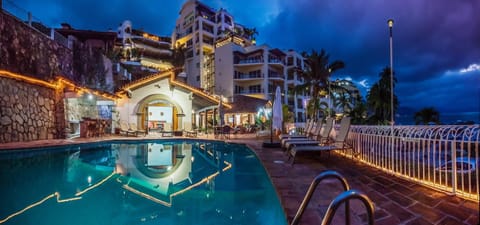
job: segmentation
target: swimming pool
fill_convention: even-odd
[[[115,141],[28,150],[4,151],[0,153],[0,199],[0,224],[83,224],[269,224],[287,224],[286,218],[275,190],[265,170],[256,155],[245,145],[211,141],[177,140],[172,141],[158,140],[153,141]]]

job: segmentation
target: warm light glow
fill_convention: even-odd
[[[393,19],[389,19],[388,21],[388,25],[389,27],[393,27],[394,21]]]
[[[48,82],[46,81],[15,73],[3,70],[0,70],[0,76],[10,78],[37,85],[58,90],[62,89],[66,86],[70,87],[76,90],[77,94],[81,94],[85,92],[89,92],[94,94],[98,96],[101,96],[107,99],[114,100],[119,98],[118,96],[105,93],[101,93],[101,92],[86,88],[77,86],[72,82],[66,79],[61,77],[57,77],[55,81]]]
[[[57,89],[57,84],[53,84],[49,82],[31,77],[18,74],[3,70],[0,70],[0,76],[8,78],[11,78],[22,81],[32,84],[38,85],[54,89]]]
[[[56,197],[56,199],[57,203],[61,203],[78,200],[82,199],[80,195],[81,195],[99,186],[105,182],[116,174],[115,172],[111,172],[113,173],[111,174],[98,183],[94,185],[89,187],[83,191],[79,192],[75,195],[76,197],[65,199],[60,199],[60,193],[56,192],[42,199],[41,200],[29,205],[23,209],[8,216],[4,219],[0,220],[0,224],[1,224],[18,215],[19,215],[32,208],[42,204],[47,200],[51,198]],[[87,179],[90,185],[91,181],[91,179],[90,175]]]
[[[150,35],[146,33],[145,34],[144,32],[143,37],[149,39],[156,41],[159,41],[160,40],[159,37],[158,37],[154,35]]]
[[[146,193],[138,190],[131,187],[126,184],[122,186],[122,187],[131,192],[154,202],[165,206],[170,207],[172,206],[173,198],[174,197],[178,195],[182,194],[200,185],[205,183],[209,183],[212,179],[219,175],[220,174],[218,171],[204,178],[198,182],[187,187],[183,189],[173,193],[169,195],[169,200],[168,202],[161,200]],[[225,161],[223,162],[227,165],[221,170],[224,172],[227,170],[232,168],[232,164]],[[121,181],[117,179],[117,181],[119,181],[120,182]]]

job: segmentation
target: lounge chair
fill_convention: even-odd
[[[322,131],[323,121],[321,120],[312,126],[311,127],[305,135],[298,135],[292,136],[288,138],[281,139],[282,147],[286,147],[285,146],[288,142],[306,140],[317,140],[320,135],[321,129]]]
[[[312,129],[313,129],[315,124],[314,120],[308,120],[306,124],[305,128],[302,133],[296,134],[291,134],[293,135],[287,134],[283,134],[279,135],[280,140],[281,139],[292,138],[302,138],[307,137],[308,134],[311,133]]]
[[[136,135],[136,132],[132,131],[129,127],[127,123],[125,121],[121,121],[120,124],[120,135],[122,135],[122,134],[126,136],[129,136],[131,134]]]
[[[327,142],[323,143],[320,143],[316,145],[310,145],[294,146],[290,149],[289,154],[289,158],[287,159],[293,158],[291,165],[294,165],[296,155],[301,152],[303,153],[306,152],[329,152],[335,150],[345,150],[353,148],[346,143],[347,136],[350,129],[350,117],[344,117],[341,122],[339,131],[337,135],[334,139],[328,138]]]
[[[282,147],[288,151],[292,146],[305,145],[318,145],[318,144],[326,142],[329,136],[333,126],[333,121],[335,120],[331,117],[330,117],[326,120],[325,124],[320,130],[317,135],[315,139],[294,139],[285,143],[286,144]]]
[[[143,134],[144,136],[146,135],[146,131],[141,129],[138,129],[137,124],[135,123],[131,123],[129,124],[130,130],[130,131],[134,133],[137,137],[139,134]]]
[[[174,131],[173,133],[172,124],[168,123],[165,123],[162,132],[161,130],[162,136],[163,137],[173,137]]]
[[[187,123],[184,124],[184,131],[183,129],[184,136],[188,137],[192,137],[193,138],[197,137],[197,131],[193,130],[192,128],[192,124],[187,122]]]

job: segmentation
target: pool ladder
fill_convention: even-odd
[[[297,225],[299,222],[305,210],[308,205],[315,190],[319,183],[325,179],[330,178],[334,178],[339,180],[344,188],[344,192],[337,196],[330,204],[322,221],[321,225],[329,225],[332,221],[338,207],[343,203],[345,203],[345,217],[346,224],[350,225],[350,213],[349,200],[353,199],[357,199],[361,201],[364,205],[366,209],[367,213],[368,224],[372,225],[374,224],[374,220],[373,216],[374,210],[373,202],[366,195],[359,191],[350,188],[348,183],[344,177],[335,171],[324,171],[315,177],[310,186],[295,216],[290,225]]]

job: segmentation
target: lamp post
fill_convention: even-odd
[[[390,53],[390,85],[391,91],[390,89],[391,113],[391,121],[392,129],[395,122],[394,121],[394,109],[393,94],[394,90],[393,83],[393,38],[392,34],[393,24],[394,23],[393,19],[389,19],[388,21],[389,31]]]
[[[391,144],[390,154],[391,164],[391,168],[393,171],[393,162],[394,142],[394,122],[395,124],[394,117],[394,101],[393,94],[394,90],[393,83],[393,37],[392,33],[393,27],[394,22],[392,18],[388,20],[389,31],[389,35],[390,55],[390,89],[391,87],[390,94],[390,103],[391,115],[390,119],[391,141],[390,146]]]

